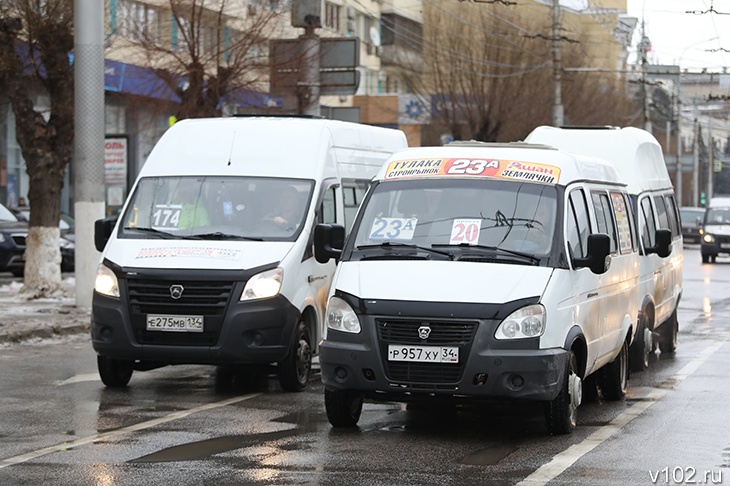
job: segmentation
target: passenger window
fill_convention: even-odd
[[[661,229],[670,229],[670,225],[668,219],[667,210],[663,196],[656,196],[654,199],[657,215],[660,230]]]
[[[592,196],[597,219],[598,233],[606,233],[610,238],[610,251],[612,254],[617,252],[617,240],[614,222],[612,215],[611,204],[606,193],[597,193],[593,192]]]
[[[616,222],[619,246],[619,250],[621,254],[631,253],[633,251],[633,247],[631,234],[630,219],[627,205],[623,193],[610,192],[611,201]]]
[[[587,240],[590,233],[590,224],[588,214],[587,204],[584,191],[581,189],[571,191],[569,198],[568,219],[567,223],[568,227],[568,240],[571,256],[575,258],[582,258],[586,256],[587,252]]]
[[[349,233],[351,227],[354,222],[359,206],[360,206],[370,184],[370,180],[354,180],[356,179],[347,180],[343,179],[342,183],[343,199],[346,232]]]
[[[640,217],[642,229],[642,238],[644,247],[652,247],[655,245],[656,223],[651,205],[651,199],[647,197],[641,200],[641,212]]]
[[[316,223],[322,223],[331,224],[337,222],[336,215],[336,206],[335,202],[336,200],[335,195],[337,186],[332,186],[325,191]]]
[[[681,226],[675,201],[673,196],[665,196],[665,200],[667,207],[668,217],[673,238],[677,238],[679,235]]]

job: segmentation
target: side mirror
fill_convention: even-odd
[[[650,254],[655,253],[661,258],[665,258],[671,254],[672,241],[672,237],[671,230],[667,229],[658,229],[656,232],[656,244],[652,247],[647,247],[646,250],[647,255]]]
[[[317,224],[314,229],[314,253],[316,261],[320,263],[326,263],[333,258],[338,262],[344,246],[345,234],[345,230],[342,225],[334,224]]]
[[[699,228],[702,226],[702,219],[701,217],[697,217],[695,220],[695,225],[698,229]]]
[[[611,262],[610,251],[610,237],[605,234],[592,234],[588,236],[587,247],[587,256],[584,258],[577,258],[573,259],[573,264],[576,268],[587,267],[595,274],[602,274],[608,271]]]
[[[117,221],[118,216],[116,216],[95,220],[95,226],[94,241],[96,249],[102,253],[112,233]]]

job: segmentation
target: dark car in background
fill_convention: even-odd
[[[10,272],[16,276],[22,276],[24,270],[26,242],[28,227],[29,209],[19,209],[11,210],[0,203],[0,272]],[[75,265],[75,252],[73,219],[67,216],[61,218],[60,225],[61,232],[60,243],[62,260],[61,267],[61,272],[73,272]]]
[[[700,231],[705,212],[705,208],[699,207],[680,207],[680,217],[682,225],[682,234],[685,243],[700,243]]]

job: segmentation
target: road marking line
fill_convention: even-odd
[[[20,455],[0,460],[0,469],[13,465],[18,464],[50,454],[74,448],[101,440],[107,439],[150,428],[162,424],[186,417],[195,413],[223,407],[254,398],[263,394],[261,393],[254,393],[221,401],[203,405],[191,409],[175,412],[163,417],[132,425],[111,431],[97,434],[57,445],[48,447]]]
[[[726,341],[720,341],[706,348],[693,360],[686,365],[678,372],[666,380],[657,388],[653,390],[641,401],[634,404],[609,423],[596,431],[581,442],[573,445],[557,455],[549,462],[540,467],[516,485],[525,486],[544,485],[562,473],[583,456],[595,448],[606,440],[664,396],[668,391],[693,373],[713,354],[724,345]],[[665,384],[672,384],[666,387]]]

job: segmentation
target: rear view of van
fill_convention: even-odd
[[[680,219],[673,186],[667,170],[660,144],[649,132],[633,127],[558,128],[542,125],[531,132],[525,141],[536,143],[543,143],[571,153],[600,157],[611,163],[627,184],[640,238],[641,267],[640,290],[640,310],[636,336],[631,347],[631,358],[632,370],[639,371],[648,368],[657,347],[664,353],[672,353],[676,350],[678,329],[677,310],[682,294],[683,242]],[[668,245],[670,252],[662,251]]]

